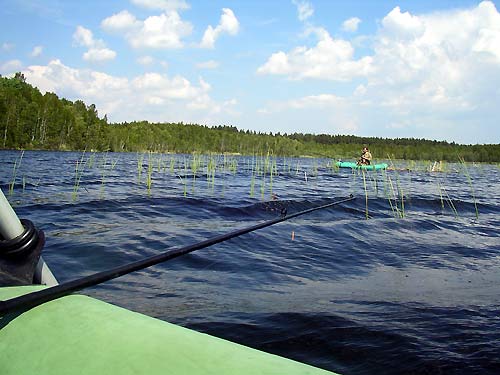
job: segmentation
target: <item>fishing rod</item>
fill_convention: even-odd
[[[0,316],[4,316],[10,313],[22,310],[25,311],[42,304],[65,296],[88,287],[96,285],[119,277],[178,257],[228,240],[256,230],[260,229],[315,211],[323,209],[356,199],[352,194],[349,197],[330,203],[308,209],[287,215],[286,209],[283,209],[280,217],[258,224],[216,236],[194,244],[169,250],[157,255],[149,257],[133,262],[105,271],[100,272],[78,279],[20,296],[3,301],[0,301]]]

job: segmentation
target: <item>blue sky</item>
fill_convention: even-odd
[[[113,122],[144,120],[159,122],[190,122],[210,125],[229,124],[239,128],[268,132],[302,132],[387,137],[413,137],[469,143],[500,143],[499,105],[500,101],[500,15],[497,1],[315,1],[311,0],[241,1],[139,0],[122,1],[2,0],[0,8],[0,74],[9,75],[21,70],[30,82],[43,92],[50,91],[71,100],[82,99],[88,104],[92,103]]]

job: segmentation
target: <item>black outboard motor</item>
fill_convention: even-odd
[[[9,286],[29,285],[34,283],[36,270],[41,257],[41,253],[45,242],[45,237],[43,231],[37,230],[32,222],[24,219],[19,220],[0,188],[0,287]]]

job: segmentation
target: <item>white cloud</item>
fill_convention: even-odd
[[[151,16],[143,20],[139,20],[133,15],[126,10],[120,12],[104,19],[101,23],[101,27],[106,31],[123,34],[125,38],[133,48],[175,49],[184,47],[184,38],[192,34],[193,28],[191,23],[183,20],[176,9],[185,9],[184,2],[176,1],[159,1],[141,0],[134,3],[153,9],[161,9],[165,12],[159,15]],[[213,48],[218,37],[222,34],[236,35],[239,30],[239,22],[231,9],[223,8],[219,23],[215,28],[210,25],[205,31],[199,47],[206,48]]]
[[[116,56],[116,52],[107,48],[90,48],[88,51],[83,54],[83,59],[87,61],[95,62],[111,60],[115,58]]]
[[[219,67],[219,62],[213,60],[209,60],[207,61],[201,62],[196,64],[196,67],[200,69],[215,69]]]
[[[344,21],[342,25],[342,30],[349,32],[353,32],[357,31],[358,27],[362,20],[356,17],[352,17]]]
[[[496,29],[480,29],[478,38],[472,47],[472,50],[479,53],[483,52],[490,55],[489,57],[495,59],[496,61],[500,61],[500,30]]]
[[[94,62],[100,62],[114,59],[116,56],[116,52],[106,47],[104,41],[94,39],[92,31],[84,27],[79,25],[73,35],[73,39],[74,43],[78,46],[83,46],[88,48],[88,51],[83,54],[83,59],[87,61]]]
[[[143,57],[139,57],[137,60],[138,63],[145,66],[150,65],[154,63],[154,59],[150,56],[141,56]]]
[[[499,99],[496,87],[500,84],[500,55],[498,48],[500,44],[500,15],[491,2],[484,2],[473,8],[422,15],[412,15],[397,8],[391,11],[382,21],[383,26],[376,40],[373,59],[373,74],[367,76],[367,95],[377,99],[381,103],[410,113],[419,112],[435,112],[468,111],[473,110],[485,104]]]
[[[198,87],[194,86],[189,80],[181,76],[176,76],[172,78],[169,78],[165,75],[157,73],[144,73],[146,74],[136,77],[131,82],[132,89],[140,91],[147,92],[147,96],[166,99],[193,99],[199,96],[204,96],[208,90],[202,85]]]
[[[182,21],[178,13],[173,11],[161,15],[148,17],[144,22],[141,29],[138,33],[128,35],[128,39],[131,45],[135,48],[143,47],[158,48],[179,48],[183,46],[181,39],[183,37],[191,34],[192,30],[192,25],[188,22]]]
[[[95,103],[100,113],[107,113],[110,121],[127,121],[138,120],[161,121],[177,121],[205,123],[209,120],[220,123],[229,116],[234,116],[234,100],[218,103],[210,97],[211,86],[201,78],[196,82],[192,82],[181,76],[170,77],[165,74],[153,73],[147,73],[130,78],[113,76],[105,73],[87,69],[76,69],[66,66],[59,60],[51,60],[47,66],[30,66],[23,71],[28,81],[39,88],[43,92],[49,91],[72,100],[81,99],[87,103]]]
[[[303,22],[312,16],[314,12],[314,9],[311,3],[307,1],[303,0],[292,0],[292,2],[297,8],[298,16],[299,20]]]
[[[0,65],[0,73],[6,75],[8,75],[14,73],[18,71],[22,68],[22,63],[20,60],[14,59],[6,62]]]
[[[272,54],[266,63],[262,66],[258,68],[257,73],[262,74],[279,74],[286,75],[292,72],[292,68],[289,62],[289,57],[285,52],[279,51],[279,52]]]
[[[41,55],[43,51],[43,46],[35,46],[32,51],[30,55],[32,57],[37,57]]]
[[[185,9],[189,9],[189,5],[183,0],[132,0],[131,2],[136,5],[149,9],[154,9],[165,10],[167,11],[181,9],[179,10]]]
[[[137,20],[135,16],[130,13],[126,10],[120,12],[109,17],[105,19],[101,22],[101,27],[107,31],[114,32],[118,32],[135,28],[139,28],[141,26],[141,22]]]
[[[425,27],[422,21],[421,17],[411,15],[409,12],[401,13],[400,7],[395,7],[382,21],[383,31],[390,34],[394,37],[405,38],[412,38],[419,37],[424,31]]]
[[[126,94],[130,92],[127,78],[116,77],[100,72],[89,70],[78,70],[64,65],[61,61],[56,59],[51,61],[46,66],[34,65],[22,70],[29,82],[37,87],[43,92],[55,92],[60,95],[65,97],[79,99],[95,99],[110,98],[122,94]]]
[[[105,31],[122,33],[133,48],[152,48],[161,49],[180,48],[184,46],[182,39],[192,33],[193,27],[189,22],[183,21],[177,11],[170,10],[157,16],[151,16],[142,21],[137,19],[127,11],[123,11],[107,18],[102,21],[101,25]]]
[[[93,47],[96,43],[96,41],[94,40],[92,31],[83,27],[79,25],[73,35],[73,40],[77,46]]]
[[[321,28],[309,29],[310,33],[316,34],[318,41],[315,47],[308,48],[304,46],[297,47],[288,53],[281,51],[273,54],[264,65],[258,68],[257,73],[262,74],[272,74],[285,75],[293,79],[301,79],[308,78],[325,79],[339,81],[346,81],[358,76],[364,76],[371,70],[372,58],[367,56],[357,60],[353,59],[354,53],[354,49],[350,42],[340,39],[333,39],[327,31]]]
[[[218,25],[214,29],[210,24],[206,29],[199,47],[206,48],[214,48],[216,40],[221,34],[226,33],[230,35],[236,35],[239,30],[239,22],[232,10],[227,8],[223,8],[221,17]]]

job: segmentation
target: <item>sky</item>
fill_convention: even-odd
[[[100,116],[106,115],[110,122],[145,120],[153,122],[177,122],[233,126],[262,132],[348,134],[361,136],[393,138],[408,137],[451,141],[464,144],[500,143],[500,1],[440,0],[388,1],[348,0],[224,0],[200,1],[178,0],[83,1],[43,0],[0,0],[0,75],[9,76],[18,71],[23,72],[28,82],[44,92],[54,92],[60,97],[96,105]]]

